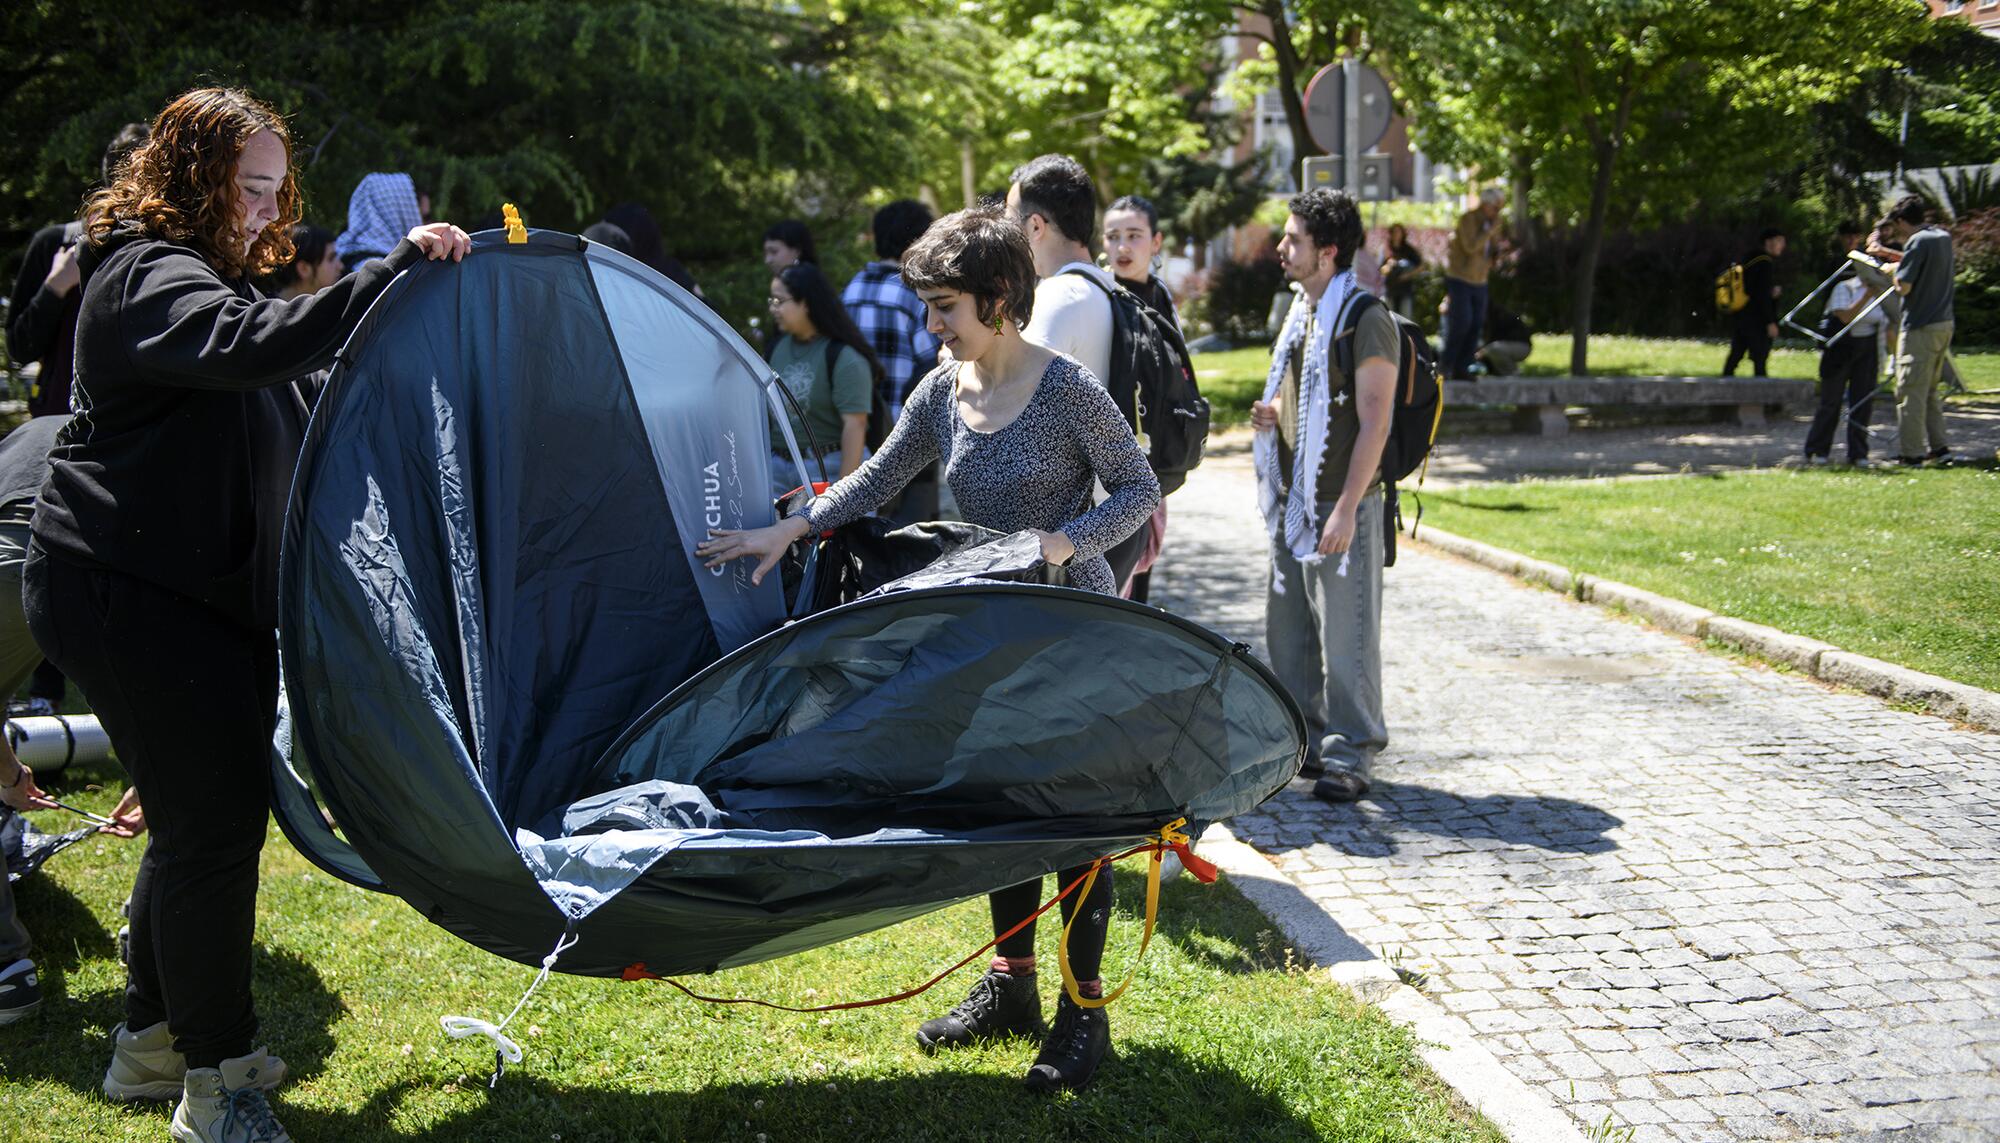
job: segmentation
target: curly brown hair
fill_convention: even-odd
[[[294,258],[290,227],[300,219],[300,193],[290,166],[291,141],[286,123],[277,112],[244,91],[225,87],[189,90],[171,102],[153,121],[150,140],[132,151],[118,169],[113,183],[87,198],[82,218],[88,242],[100,245],[121,223],[135,222],[150,236],[193,245],[205,254],[218,273],[229,279],[268,273]],[[285,177],[277,192],[280,215],[245,253],[245,236],[237,222],[236,167],[245,142],[258,131],[270,131],[284,145],[288,162]]]

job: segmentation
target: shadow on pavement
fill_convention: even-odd
[[[1604,835],[1623,821],[1597,807],[1564,798],[1497,794],[1468,797],[1420,785],[1400,783],[1377,778],[1368,797],[1351,807],[1328,807],[1336,824],[1323,831],[1326,842],[1354,856],[1388,856],[1401,851],[1411,833],[1471,841],[1486,841],[1509,846],[1524,846],[1559,852],[1589,854],[1616,850],[1617,843]],[[1436,845],[1424,843],[1425,852],[1437,852]]]

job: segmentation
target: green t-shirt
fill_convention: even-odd
[[[1328,386],[1332,396],[1326,442],[1316,489],[1316,501],[1323,503],[1339,500],[1359,431],[1358,402],[1354,380],[1339,373],[1338,357],[1329,346]],[[1279,391],[1281,413],[1278,428],[1279,467],[1287,489],[1290,485],[1297,439],[1296,411],[1300,384],[1302,352],[1316,342],[1316,331],[1310,327],[1299,351],[1293,353]],[[1358,364],[1379,356],[1400,367],[1400,336],[1386,306],[1376,303],[1363,312],[1353,333],[1356,343],[1352,360]]]
[[[827,337],[820,336],[805,344],[786,334],[771,351],[770,364],[805,415],[804,422],[787,406],[787,414],[802,449],[808,447],[805,431],[808,426],[821,449],[831,452],[841,448],[842,414],[869,414],[872,402],[872,374],[865,357],[848,346],[840,346],[831,378],[827,375]],[[773,440],[774,449],[782,449],[781,437]]]

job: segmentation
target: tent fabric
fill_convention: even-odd
[[[838,940],[1132,845],[1177,817],[1217,821],[1255,805],[1295,774],[1303,748],[1303,720],[1262,663],[1200,626],[1113,598],[1013,581],[1047,577],[1031,535],[995,538],[946,527],[915,542],[838,544],[841,583],[873,593],[786,624],[787,612],[826,604],[810,567],[751,586],[746,562],[710,572],[691,553],[706,528],[767,525],[775,377],[702,303],[631,259],[569,236],[534,231],[525,245],[482,234],[463,263],[422,263],[394,282],[341,353],[300,458],[283,552],[280,613],[292,748],[276,755],[279,816],[293,842],[335,874],[401,895],[436,923],[491,952],[533,965],[569,931],[559,970],[612,976],[637,963],[666,975],[743,964]],[[883,584],[870,553],[894,549],[902,577]],[[929,567],[909,568],[924,542],[955,554]]]

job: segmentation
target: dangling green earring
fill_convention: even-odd
[[[993,329],[996,335],[1004,335],[1004,326],[1005,322],[1004,317],[997,315],[993,318]]]

